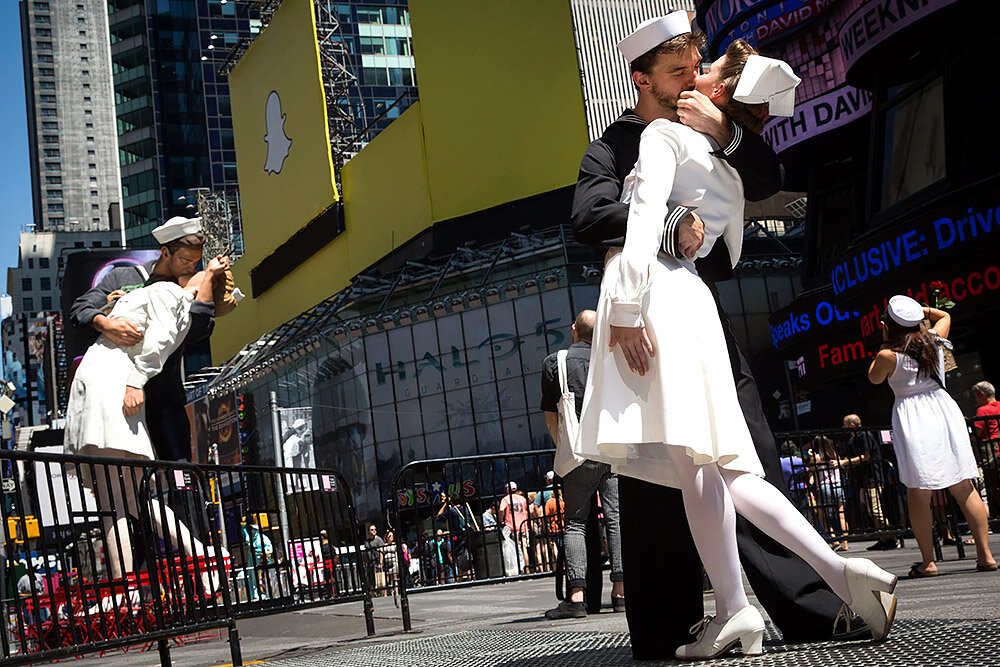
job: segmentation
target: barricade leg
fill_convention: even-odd
[[[243,665],[241,651],[239,633],[234,620],[229,627],[229,641],[231,653],[231,658],[233,667],[240,667]]]
[[[159,654],[161,667],[171,667],[172,663],[170,655],[170,648],[168,640],[164,639],[158,640],[158,652]]]

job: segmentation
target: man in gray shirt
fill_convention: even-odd
[[[584,598],[587,581],[588,548],[585,537],[592,495],[599,490],[608,533],[608,548],[611,559],[612,602],[614,611],[624,612],[624,599],[618,509],[618,481],[607,464],[586,460],[562,478],[563,497],[565,508],[565,532],[564,547],[567,585],[570,597],[545,614],[548,619],[578,618],[587,616],[587,608],[599,609],[599,602],[592,600],[587,605]],[[577,418],[581,413],[589,369],[592,336],[596,313],[592,310],[585,310],[578,314],[572,327],[573,342],[568,351],[566,363],[568,389],[574,393]],[[542,394],[541,407],[545,414],[547,426],[554,441],[558,441],[558,403],[562,392],[558,373],[557,353],[547,356],[542,365]]]

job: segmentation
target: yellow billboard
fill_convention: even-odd
[[[238,174],[241,194],[242,222],[246,237],[253,239],[240,263],[255,265],[310,220],[337,201],[337,196],[327,120],[327,108],[322,81],[313,0],[285,0],[275,13],[265,31],[257,37],[229,75]]]

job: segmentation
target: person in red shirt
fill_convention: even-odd
[[[972,389],[973,397],[977,404],[976,417],[985,418],[990,418],[975,422],[975,431],[979,439],[997,441],[1000,437],[1000,401],[996,400],[994,387],[990,382],[983,381],[974,385]],[[1000,455],[1000,445],[997,452]]]

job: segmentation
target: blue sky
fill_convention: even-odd
[[[2,209],[0,216],[0,268],[3,291],[6,292],[7,267],[16,266],[18,254],[18,232],[25,225],[33,221],[27,135],[27,127],[18,2],[14,0],[0,0],[0,63],[4,63],[0,70],[0,127],[4,128],[0,136],[0,205]]]

